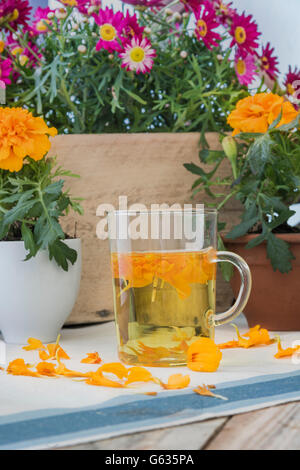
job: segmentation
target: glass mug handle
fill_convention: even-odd
[[[243,258],[236,254],[232,252],[224,251],[218,251],[217,254],[216,262],[229,262],[235,266],[238,270],[240,274],[241,278],[241,286],[236,300],[233,306],[226,311],[222,313],[218,313],[214,318],[214,325],[218,326],[222,325],[231,321],[241,313],[246,305],[251,291],[252,280],[251,273],[249,267]]]

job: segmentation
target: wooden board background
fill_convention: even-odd
[[[117,208],[119,195],[128,195],[128,204],[142,203],[148,206],[153,203],[182,203],[191,203],[191,187],[196,177],[184,169],[183,164],[191,162],[198,163],[199,133],[163,133],[161,134],[114,134],[92,135],[63,135],[54,137],[50,154],[57,155],[59,164],[75,173],[81,175],[80,179],[67,179],[66,186],[74,196],[83,197],[84,216],[70,215],[63,222],[64,228],[70,235],[74,234],[75,221],[77,224],[77,235],[82,238],[83,254],[83,267],[80,293],[74,309],[68,321],[68,324],[98,322],[112,318],[113,306],[108,241],[99,240],[96,235],[96,226],[100,219],[96,214],[97,205],[104,203],[111,203]],[[219,276],[217,291],[217,302],[218,310],[224,310],[232,302],[232,290]],[[237,201],[231,201],[219,219],[228,221],[229,228],[239,220],[240,209]],[[207,134],[207,139],[212,148],[216,149],[220,147],[216,133]],[[219,176],[227,175],[230,170],[228,162],[223,162],[218,171]],[[206,203],[207,197],[202,192],[194,202]]]

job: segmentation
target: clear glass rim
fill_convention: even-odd
[[[108,215],[113,214],[117,214],[115,215],[122,214],[130,214],[134,215],[138,214],[167,213],[190,214],[212,214],[217,215],[218,213],[217,209],[213,208],[208,208],[198,209],[192,208],[190,209],[181,209],[183,210],[175,209],[156,209],[152,210],[152,209],[143,210],[135,209],[137,210],[131,209],[115,209],[109,210],[107,211]]]

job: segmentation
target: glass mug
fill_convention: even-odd
[[[201,337],[214,338],[214,327],[229,322],[241,313],[247,302],[251,288],[251,273],[245,261],[239,255],[225,251],[217,251],[217,211],[209,209],[140,211],[113,211],[108,214],[108,227],[110,244],[115,316],[120,360],[129,365],[166,366],[186,365],[187,361],[186,351],[189,345]],[[235,304],[225,312],[216,314],[216,263],[225,261],[233,264],[239,271],[241,278],[241,286]]]

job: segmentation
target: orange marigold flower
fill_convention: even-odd
[[[43,375],[47,376],[52,377],[56,375],[55,369],[55,365],[51,363],[45,362],[40,362],[36,367],[37,372],[39,375]]]
[[[94,352],[96,353],[87,353],[87,357],[81,360],[81,363],[92,364],[99,364],[101,363],[101,359],[98,353],[99,352]]]
[[[25,363],[24,359],[17,359],[11,362],[10,362],[7,368],[7,373],[13,375],[19,376],[20,375],[25,376],[38,377],[38,374],[34,372],[33,373]]]
[[[218,369],[220,362],[222,358],[222,354],[220,350],[213,340],[209,338],[204,337],[199,339],[190,345],[187,351],[187,367],[194,371],[205,372],[214,372]]]
[[[41,341],[37,339],[33,338],[30,338],[27,340],[28,344],[28,345],[23,347],[24,350],[28,351],[32,350],[36,350],[45,348],[45,347]]]
[[[199,386],[195,389],[193,391],[198,394],[203,396],[207,396],[216,398],[224,400],[228,400],[229,399],[221,395],[213,393],[210,389],[213,387],[209,386],[207,386],[203,384],[202,386]]]
[[[281,341],[279,337],[277,339],[278,352],[273,356],[278,359],[285,357],[289,357],[292,356],[299,351],[300,351],[300,345],[299,345],[295,347],[289,347],[285,349],[282,348]]]
[[[268,129],[269,126],[279,115],[282,111],[282,117],[277,127],[291,122],[297,117],[298,112],[290,102],[284,100],[284,98],[272,93],[259,93],[255,95],[247,97],[238,101],[236,107],[229,115],[227,119],[228,124],[234,129],[233,135],[239,134],[240,132],[259,133],[265,133]]]
[[[27,156],[37,161],[42,159],[50,149],[51,145],[49,140],[49,136],[55,136],[58,132],[54,127],[49,128],[41,117],[35,117],[28,110],[20,108],[6,108],[0,107],[0,168],[12,172],[21,170],[24,164],[24,160]]]
[[[168,383],[166,384],[160,381],[161,386],[165,389],[170,390],[181,389],[185,388],[189,385],[190,381],[190,376],[188,375],[183,376],[182,374],[172,374],[168,379]]]

